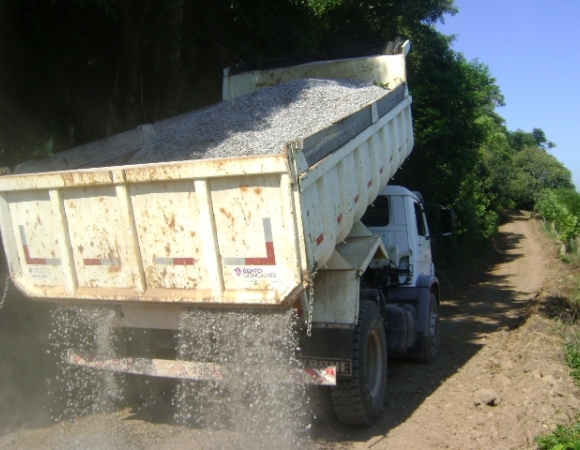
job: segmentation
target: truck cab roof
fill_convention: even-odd
[[[421,202],[423,201],[422,196],[417,192],[413,192],[406,188],[401,186],[391,185],[387,185],[380,191],[379,195],[384,196],[409,196],[413,197],[416,201]]]

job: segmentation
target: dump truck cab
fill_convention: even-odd
[[[372,233],[379,235],[388,253],[391,264],[400,271],[399,280],[393,280],[393,285],[402,285],[415,286],[419,277],[433,277],[435,272],[432,260],[429,231],[421,194],[417,192],[413,192],[401,186],[392,186],[388,185],[382,190],[377,198],[367,210],[361,221]]]

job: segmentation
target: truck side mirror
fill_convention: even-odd
[[[455,216],[454,211],[448,208],[440,208],[440,224],[441,234],[444,236],[452,236],[455,232]]]

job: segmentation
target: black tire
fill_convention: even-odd
[[[334,409],[339,421],[344,424],[356,426],[371,426],[383,411],[385,399],[387,370],[387,347],[384,326],[378,305],[374,302],[362,300],[360,305],[359,314],[359,320],[353,335],[353,378],[349,380],[338,380],[336,387],[332,389],[331,394]]]
[[[430,293],[427,334],[422,337],[421,346],[421,355],[419,358],[420,363],[431,364],[437,359],[440,351],[440,339],[439,322],[440,318],[438,301],[434,293]]]

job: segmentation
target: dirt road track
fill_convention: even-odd
[[[444,299],[442,324],[443,346],[440,359],[431,367],[400,361],[390,361],[387,408],[379,422],[369,429],[355,429],[343,427],[324,416],[314,422],[310,436],[301,441],[302,447],[316,449],[390,450],[405,449],[534,449],[534,436],[575,418],[580,410],[580,393],[568,374],[561,351],[561,341],[554,321],[536,314],[532,306],[545,281],[557,279],[557,265],[546,241],[527,214],[514,213],[507,224],[502,227],[499,241],[503,249],[503,258],[483,282]],[[50,426],[7,430],[0,437],[0,449],[64,448],[124,448],[147,449],[197,448],[203,449],[249,448],[250,441],[230,439],[226,433],[178,427],[165,420],[156,423],[125,411]]]
[[[387,412],[374,428],[356,433],[342,434],[340,448],[381,450],[388,449],[535,449],[534,437],[560,423],[575,419],[580,410],[579,391],[569,376],[562,356],[561,345],[555,322],[533,313],[533,300],[540,292],[545,281],[558,277],[557,266],[546,238],[540,233],[536,222],[528,220],[529,214],[514,213],[502,228],[499,240],[503,248],[503,260],[495,266],[485,281],[444,300],[442,329],[444,345],[440,360],[430,368],[406,363],[391,363]]]

